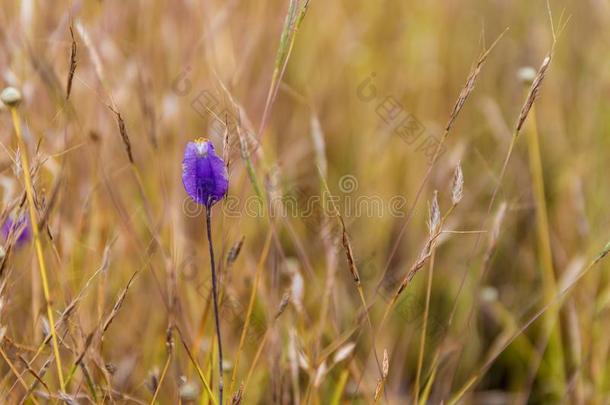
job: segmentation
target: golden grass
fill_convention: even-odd
[[[233,1],[72,2],[63,6],[27,0],[0,4],[0,90],[10,85],[22,91],[21,105],[0,106],[0,226],[12,217],[29,217],[33,238],[21,244],[17,230],[2,236],[0,256],[0,403],[273,404],[327,405],[359,404],[604,403],[610,394],[610,305],[608,180],[610,112],[607,43],[610,32],[610,7],[602,1],[522,2],[400,2],[279,0]],[[213,207],[211,230],[219,282],[217,296],[221,340],[216,337],[205,212],[188,199],[181,182],[181,159],[186,141],[207,136],[228,163],[230,186],[228,197]],[[525,91],[518,73],[525,66],[537,66]],[[219,397],[219,381],[225,381],[223,402]]]

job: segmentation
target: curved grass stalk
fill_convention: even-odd
[[[65,384],[62,371],[62,366],[53,311],[51,303],[51,298],[45,260],[41,241],[34,199],[34,193],[31,175],[26,146],[22,136],[19,115],[15,106],[10,107],[13,123],[18,143],[21,150],[20,156],[26,191],[30,219],[35,247],[46,306],[52,340],[52,344],[58,375],[61,390],[65,392]]]

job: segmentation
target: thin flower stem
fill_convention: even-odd
[[[217,337],[218,349],[219,375],[219,404],[223,405],[223,362],[222,345],[218,305],[218,289],[213,247],[211,229],[211,205],[206,205],[206,216],[207,234],[210,258],[212,281],[212,287],[214,308],[216,332]]]
[[[11,115],[18,143],[21,150],[21,162],[26,191],[26,196],[28,203],[29,213],[35,247],[43,289],[44,298],[46,303],[47,315],[49,323],[53,349],[61,390],[65,392],[65,384],[62,372],[62,365],[60,356],[53,312],[51,304],[50,292],[44,256],[39,233],[38,222],[34,200],[34,194],[26,147],[25,143],[22,137],[19,116],[15,107],[11,107]]]

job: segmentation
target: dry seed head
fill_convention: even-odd
[[[241,383],[239,388],[238,390],[233,396],[231,403],[233,405],[240,405],[242,401],[242,398],[244,387],[243,383]]]
[[[325,375],[328,370],[325,360],[319,366],[316,371],[314,379],[314,387],[319,387],[323,380]]]
[[[309,371],[310,367],[310,363],[308,358],[306,354],[301,350],[299,350],[298,356],[299,366],[304,370]]]
[[[291,271],[291,282],[290,293],[293,304],[298,312],[302,312],[303,310],[304,283],[304,280],[302,275],[297,266],[296,263]]]
[[[107,362],[106,364],[105,362],[105,368],[111,376],[115,374],[117,370],[117,366],[115,365],[111,362]]]
[[[233,364],[230,360],[226,359],[223,359],[223,370],[226,371],[230,371],[232,370],[234,365]]]
[[[517,134],[521,129],[528,115],[531,108],[539,94],[542,82],[548,69],[550,65],[551,59],[551,55],[547,55],[543,61],[537,73],[532,82],[526,101],[521,110],[516,128]]]
[[[338,363],[346,359],[353,351],[356,345],[352,342],[349,342],[337,350],[333,358],[333,363]]]
[[[156,367],[149,371],[149,372],[147,380],[145,384],[148,389],[153,393],[157,390],[159,381],[159,369]]]
[[[78,405],[79,403],[74,396],[69,395],[63,392],[60,392],[59,395],[60,400],[68,405]]]
[[[191,382],[185,382],[180,388],[180,396],[183,401],[196,401],[199,395],[199,387],[195,384]]]
[[[387,378],[389,371],[389,359],[387,349],[384,349],[383,357],[382,372],[384,380],[386,378]]]
[[[314,113],[310,118],[311,134],[312,138],[314,147],[316,163],[320,171],[323,178],[326,178],[327,174],[327,162],[325,152],[326,147],[324,137],[319,119]]]
[[[440,209],[438,202],[438,193],[435,189],[432,201],[429,208],[429,217],[428,224],[430,235],[432,236],[436,234],[440,225],[441,216]]]
[[[482,288],[480,295],[481,300],[488,303],[495,302],[498,298],[498,290],[492,286],[486,286]]]
[[[240,240],[233,245],[230,249],[227,255],[227,264],[230,265],[237,260],[245,239],[245,236],[242,236]]]
[[[45,337],[45,338],[50,335],[50,329],[48,321],[46,317],[42,316],[41,319],[41,328],[42,332]]]
[[[536,69],[530,66],[526,66],[521,68],[520,68],[517,73],[518,78],[525,84],[530,85],[531,85],[536,76],[537,72]]]
[[[0,98],[2,102],[6,105],[10,107],[15,107],[19,105],[22,99],[21,92],[17,89],[13,87],[6,87],[0,94]]]
[[[274,319],[278,319],[282,314],[290,301],[290,294],[287,292],[283,294],[283,295],[277,311]]]
[[[455,169],[454,174],[452,188],[452,202],[455,206],[460,202],[463,196],[463,182],[464,184],[463,174],[460,162],[459,162]]]
[[[382,380],[379,380],[377,383],[375,390],[374,397],[375,402],[377,402],[379,400],[381,392],[383,386],[382,384]]]
[[[490,235],[490,248],[496,245],[499,235],[501,226],[504,219],[507,208],[507,203],[503,202],[500,206],[496,214],[493,222],[492,229]]]

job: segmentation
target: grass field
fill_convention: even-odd
[[[4,88],[0,110],[0,180],[2,240],[0,255],[0,403],[5,404],[409,404],[610,404],[610,209],[610,3],[604,0],[462,1],[354,1],[288,0],[82,1],[5,0],[0,6],[0,90]],[[182,184],[183,156],[188,142],[207,137],[228,168],[229,190],[210,210],[210,234],[206,230],[206,207],[192,200]],[[210,252],[214,252],[218,289],[214,295]]]

